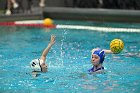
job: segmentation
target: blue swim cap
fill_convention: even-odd
[[[92,53],[98,55],[100,58],[100,63],[103,63],[105,56],[105,52],[101,49],[97,49],[99,50],[96,50]]]

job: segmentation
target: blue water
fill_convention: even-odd
[[[60,93],[105,93],[139,93],[140,91],[140,58],[140,33],[112,33],[92,31],[87,30],[65,29],[50,29],[52,30],[42,28],[22,27],[0,27],[0,93]],[[115,38],[119,38],[123,40],[125,45],[124,50],[119,54],[110,54],[106,55],[106,58],[103,64],[105,68],[105,74],[95,74],[91,75],[87,74],[87,70],[92,67],[90,60],[90,52],[92,48],[98,47],[102,48],[109,49],[109,45],[110,41]],[[47,73],[42,73],[37,77],[32,77],[31,72],[31,68],[29,67],[29,63],[32,59],[40,57],[41,53],[46,46],[49,42],[51,33],[52,34],[56,35],[56,43],[51,49],[47,57],[48,71]],[[55,23],[68,24],[76,24],[101,26],[105,26],[135,28],[140,28],[140,24],[131,24],[99,23],[85,22],[59,21]]]

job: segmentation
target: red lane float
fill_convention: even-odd
[[[33,27],[37,27],[50,28],[56,28],[56,25],[54,25],[52,20],[49,18],[44,19],[46,20],[34,20],[26,21],[22,21],[8,22],[0,22],[0,26],[22,26]]]

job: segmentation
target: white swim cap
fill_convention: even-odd
[[[35,59],[31,61],[30,64],[31,67],[33,71],[42,71],[42,69],[40,63],[40,59]],[[41,61],[42,61],[42,60],[41,59]]]

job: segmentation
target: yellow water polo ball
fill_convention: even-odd
[[[53,25],[53,20],[49,18],[47,18],[43,20],[43,24],[46,26],[49,26]]]
[[[122,40],[120,39],[113,39],[110,43],[110,48],[113,53],[119,53],[123,50],[124,46],[124,44]]]

